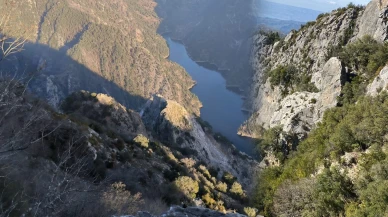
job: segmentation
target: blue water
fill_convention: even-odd
[[[253,143],[250,139],[241,137],[236,134],[239,127],[244,121],[248,119],[248,115],[242,112],[243,99],[237,94],[227,89],[225,80],[219,72],[202,67],[192,60],[188,55],[185,47],[181,44],[166,37],[166,40],[170,49],[170,54],[169,59],[177,63],[186,69],[186,70],[197,83],[191,91],[198,96],[203,105],[201,112],[201,118],[211,124],[214,132],[218,132],[226,137],[235,145],[237,149],[250,155],[253,155]]]

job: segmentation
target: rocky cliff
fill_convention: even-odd
[[[213,133],[205,126],[200,124],[199,119],[186,111],[182,106],[171,100],[165,100],[161,95],[155,95],[152,99],[147,102],[142,112],[141,112],[143,121],[148,128],[153,130],[155,135],[165,143],[174,144],[181,148],[186,148],[195,151],[198,159],[215,168],[222,171],[227,171],[233,174],[244,186],[248,188],[252,187],[252,181],[259,169],[257,162],[247,155],[239,151],[231,144],[216,140]]]
[[[387,167],[387,125],[388,121],[387,110],[387,64],[388,60],[387,49],[387,1],[372,0],[366,7],[359,7],[351,4],[347,7],[338,9],[330,13],[320,15],[316,21],[308,23],[299,30],[292,32],[282,40],[276,41],[271,33],[257,36],[252,62],[256,69],[255,84],[252,90],[252,100],[253,116],[241,129],[242,134],[260,137],[260,146],[264,159],[261,163],[268,168],[262,170],[258,179],[259,186],[256,193],[257,207],[263,207],[261,213],[267,216],[384,216],[387,210],[387,204],[376,198],[375,195],[386,195],[387,175],[380,176]]]
[[[71,94],[60,106],[63,113],[59,113],[46,103],[29,94],[25,87],[19,83],[9,80],[0,80],[0,137],[5,139],[0,141],[0,174],[5,174],[0,179],[6,184],[0,188],[5,194],[0,196],[4,213],[17,216],[26,214],[65,216],[106,216],[135,214],[139,211],[146,211],[156,216],[165,212],[170,205],[198,206],[202,208],[183,209],[176,207],[168,213],[195,215],[202,213],[209,213],[215,216],[232,209],[242,212],[249,199],[247,195],[252,186],[252,179],[257,169],[257,163],[253,160],[237,151],[231,146],[227,146],[215,141],[211,134],[205,132],[192,115],[178,103],[156,96],[147,105],[141,114],[128,109],[106,94],[99,94],[82,91]]]
[[[383,42],[387,36],[386,14],[387,8],[379,1],[373,0],[365,8],[353,6],[336,10],[330,13],[319,15],[316,21],[307,23],[300,30],[289,33],[284,39],[277,42],[269,41],[269,36],[259,35],[255,36],[252,62],[255,72],[253,85],[251,89],[251,104],[246,106],[251,108],[253,113],[251,117],[240,129],[239,133],[246,136],[257,137],[261,127],[271,128],[282,124],[284,131],[298,134],[301,138],[313,128],[322,118],[325,111],[330,108],[337,106],[344,85],[354,73],[335,55],[335,51],[368,35],[372,36],[377,42]],[[281,73],[289,73],[291,78],[282,75]]]

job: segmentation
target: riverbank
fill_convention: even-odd
[[[203,105],[201,109],[201,118],[210,123],[214,131],[222,134],[235,145],[237,149],[252,156],[255,155],[254,145],[251,139],[239,136],[237,132],[240,126],[248,117],[248,113],[242,111],[244,102],[243,97],[237,93],[228,89],[226,81],[220,72],[207,68],[191,59],[184,45],[175,40],[165,36],[167,42],[170,49],[169,59],[183,66],[197,84],[190,90],[198,96]]]

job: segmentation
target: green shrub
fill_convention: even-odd
[[[341,94],[338,99],[338,105],[343,106],[347,104],[352,104],[356,103],[359,99],[359,98],[365,94],[366,90],[367,83],[363,80],[361,76],[357,76],[353,78],[348,82],[346,82],[341,91]]]
[[[204,195],[203,194],[202,199],[203,201],[207,207],[213,207],[216,203],[215,199],[214,199],[210,193],[208,193]]]
[[[364,216],[386,216],[387,212],[388,185],[388,180],[378,180],[378,181],[370,183],[367,187],[360,190],[360,198],[361,204],[357,204],[357,205],[353,207],[354,211],[350,211],[350,206],[346,211],[352,213],[348,216],[355,216],[359,217]]]
[[[273,31],[262,31],[258,32],[262,35],[263,35],[267,37],[267,39],[265,43],[268,45],[272,45],[281,40],[281,38],[279,32]]]
[[[305,24],[301,25],[301,29],[306,29],[316,24],[316,21],[310,21]]]
[[[311,76],[304,72],[300,72],[295,66],[291,65],[283,66],[285,65],[281,65],[276,68],[268,72],[268,77],[272,87],[277,86],[281,87],[282,95],[285,96],[291,92],[298,91],[319,92],[315,85],[311,83]]]
[[[201,164],[198,168],[203,174],[205,177],[211,180],[212,176],[211,175],[207,169],[206,166],[202,165]]]
[[[189,199],[194,199],[199,190],[199,186],[197,181],[194,180],[190,177],[184,176],[180,176],[182,177],[178,177],[174,182],[174,186],[181,192]]]
[[[347,65],[359,73],[365,75],[367,79],[373,79],[377,74],[379,69],[383,66],[385,66],[388,60],[388,43],[380,44],[370,36],[367,35],[353,43],[346,46],[339,54],[340,59]]]
[[[244,190],[242,188],[241,184],[237,182],[234,182],[229,191],[235,196],[239,198],[243,198],[245,195]]]
[[[204,131],[208,131],[212,132],[212,127],[209,122],[203,120],[202,118],[198,117],[197,116],[196,120],[201,126]]]
[[[222,182],[219,181],[216,186],[216,189],[221,192],[226,193],[227,191],[227,189],[228,187],[226,183]]]
[[[96,178],[101,180],[105,178],[106,176],[107,169],[105,163],[102,158],[98,155],[97,159],[94,162],[94,168],[92,172],[93,176],[97,177]]]
[[[331,171],[326,169],[323,175],[318,177],[314,195],[314,203],[307,206],[304,211],[311,216],[343,216],[345,211],[353,216],[370,211],[366,209],[359,209],[367,206],[372,199],[367,192],[364,198],[360,196],[362,191],[367,189],[370,184],[372,189],[383,189],[372,185],[380,180],[385,180],[388,176],[384,168],[388,168],[386,161],[387,155],[381,150],[385,143],[388,132],[388,94],[383,92],[378,97],[360,97],[356,104],[347,104],[342,107],[337,107],[326,111],[322,120],[306,139],[299,144],[298,150],[286,159],[283,166],[276,168],[269,168],[262,171],[258,180],[259,185],[255,191],[254,203],[267,217],[272,215],[274,195],[287,180],[296,181],[309,177],[324,165],[329,167],[332,162],[338,161],[346,152],[370,150],[357,159],[358,166],[363,170],[357,178],[356,187],[344,176],[337,171]],[[375,210],[378,214],[381,210],[378,205]],[[377,192],[381,196],[385,195],[381,192]]]
[[[120,161],[125,163],[126,162],[130,162],[132,160],[132,156],[128,151],[124,150],[122,151],[120,151],[118,155],[119,157],[119,159]]]
[[[249,217],[256,217],[257,211],[257,209],[249,207],[245,207],[244,209],[244,213]]]
[[[312,203],[311,210],[305,211],[316,216],[326,216],[331,217],[344,216],[346,203],[350,201],[355,198],[355,194],[353,189],[353,185],[351,181],[340,173],[338,170],[334,169],[332,170],[326,169],[322,174],[318,176],[317,186],[315,186],[314,195]]]
[[[139,134],[139,135],[135,137],[133,141],[137,144],[144,148],[148,148],[149,145],[149,141],[147,137],[146,137],[141,134]]]
[[[330,15],[329,13],[322,13],[317,16],[317,20],[321,20],[321,19]]]
[[[115,147],[121,151],[122,150],[126,147],[126,145],[123,139],[119,138],[118,138],[116,142],[114,142]]]
[[[223,175],[222,180],[229,185],[231,185],[238,179],[231,174],[232,173],[227,172],[226,171]]]

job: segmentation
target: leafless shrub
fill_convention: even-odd
[[[278,216],[302,216],[302,212],[313,200],[313,187],[316,183],[314,179],[303,179],[295,183],[288,181],[284,182],[275,193],[274,200],[274,213]]]
[[[139,193],[133,195],[128,191],[126,190],[126,186],[122,182],[118,182],[113,184],[112,183],[110,190],[104,193],[102,198],[102,202],[105,206],[107,210],[110,210],[113,214],[118,215],[123,215],[136,214],[139,210],[140,206],[144,204],[144,202],[141,197],[141,194]]]
[[[27,39],[22,36],[21,36],[14,38],[8,36],[4,33],[5,29],[6,28],[7,28],[9,24],[8,24],[11,14],[12,13],[10,13],[2,15],[0,21],[0,62],[5,59],[11,55],[19,52],[22,51]]]

